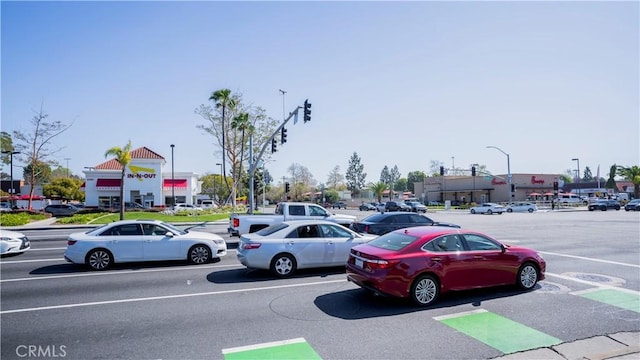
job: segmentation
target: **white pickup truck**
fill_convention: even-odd
[[[239,236],[243,234],[255,232],[271,225],[280,223],[286,220],[318,219],[332,221],[347,227],[356,220],[356,216],[348,215],[334,214],[319,205],[311,203],[293,202],[283,202],[278,204],[274,214],[231,214],[228,231],[231,236]]]

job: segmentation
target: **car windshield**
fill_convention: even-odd
[[[401,232],[390,232],[375,239],[367,243],[368,244],[380,248],[389,250],[398,251],[404,248],[412,243],[418,239],[418,237],[405,234]]]
[[[386,218],[389,215],[379,214],[373,214],[363,219],[362,222],[372,222],[376,223],[381,221],[381,220]]]
[[[183,230],[178,228],[173,225],[168,223],[162,222],[160,225],[169,229],[173,232],[182,235],[183,235],[189,232],[187,230]]]

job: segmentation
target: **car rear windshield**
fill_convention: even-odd
[[[367,243],[368,244],[380,248],[389,250],[398,251],[406,247],[418,239],[418,237],[405,234],[401,232],[390,232],[375,239]]]

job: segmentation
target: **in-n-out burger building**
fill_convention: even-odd
[[[173,203],[171,194],[175,194],[175,203],[195,204],[197,194],[201,192],[201,184],[198,180],[198,174],[187,172],[174,172],[172,177],[171,168],[167,173],[165,169],[166,161],[164,157],[145,147],[141,147],[131,151],[131,161],[125,170],[124,193],[124,202],[136,202],[148,207],[169,206]],[[89,207],[95,206],[110,207],[120,203],[120,188],[122,172],[122,167],[115,158],[83,171],[86,179],[82,187],[85,192],[85,205]]]
[[[426,177],[423,183],[415,182],[415,195],[421,197],[426,201],[437,201],[442,202],[449,200],[453,202],[473,202],[477,203],[488,202],[508,202],[510,191],[506,173],[505,175],[483,176],[444,176]],[[553,184],[555,180],[561,182],[561,175],[557,174],[512,174],[512,184],[514,188],[512,201],[521,201],[529,199],[550,200],[553,196]]]

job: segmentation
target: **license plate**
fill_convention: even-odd
[[[355,261],[355,265],[358,267],[363,268],[363,261],[361,260],[356,258]]]

